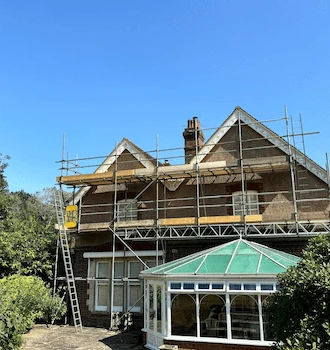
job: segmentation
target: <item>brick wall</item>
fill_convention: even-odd
[[[165,344],[174,345],[178,345],[179,349],[184,350],[269,350],[274,349],[273,347],[261,346],[242,345],[228,344],[211,343],[195,342],[175,341],[171,341],[167,340],[166,339]],[[145,345],[147,341],[147,336],[146,332],[142,332],[143,340],[143,344]]]
[[[179,349],[186,350],[268,350],[272,349],[271,347],[263,346],[241,345],[230,344],[208,343],[197,342],[173,341],[166,340],[165,343],[167,344],[174,345],[178,345]]]

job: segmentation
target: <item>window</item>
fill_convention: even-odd
[[[208,290],[210,288],[210,284],[208,283],[199,283],[198,285],[198,289],[201,290]]]
[[[117,221],[130,221],[137,220],[137,200],[133,199],[126,199],[118,201],[117,206]]]
[[[258,196],[258,192],[256,191],[246,191],[244,195],[242,191],[238,191],[240,192],[235,192],[232,194],[233,210],[234,215],[243,215],[244,213],[244,196],[245,198],[245,213],[246,215],[250,215],[259,214]]]
[[[270,284],[261,284],[260,287],[261,291],[273,291],[274,289],[274,284],[272,283]]]
[[[188,290],[186,289],[190,290],[194,290],[194,285],[195,287],[194,283],[183,283],[183,289]]]
[[[232,339],[249,339],[260,340],[260,336],[259,313],[258,304],[256,298],[252,296],[239,295],[237,296],[231,296],[231,321]]]
[[[267,313],[264,312],[264,306],[268,298],[268,296],[261,296],[262,304],[262,315],[263,323],[264,339],[267,340],[275,340],[270,335],[269,319]]]
[[[177,295],[172,295],[171,325],[172,335],[189,336],[197,336],[196,313],[196,309],[195,296],[186,294],[179,294]]]
[[[113,312],[121,312],[129,310],[132,312],[142,312],[143,304],[143,286],[139,277],[140,271],[146,268],[142,262],[130,257],[118,257],[118,259],[115,258],[114,262],[113,285]],[[112,264],[113,260],[110,256],[108,260],[96,259],[89,262],[89,277],[93,277],[96,279],[89,282],[93,291],[92,296],[93,306],[90,304],[90,311],[109,311],[111,303],[112,269]],[[145,262],[149,268],[156,266],[156,261],[154,257],[150,256]]]
[[[200,321],[201,337],[214,337],[227,338],[226,310],[225,301],[225,296],[213,295],[203,295],[200,300]]]
[[[181,283],[170,283],[170,288],[173,290],[180,290],[181,288]]]
[[[141,310],[141,300],[139,301],[142,295],[142,290],[141,285],[139,279],[139,274],[142,268],[141,263],[137,261],[132,261],[130,262],[129,263],[129,273],[128,294],[128,306],[129,310],[132,307],[131,311],[136,312],[140,312]]]
[[[114,266],[114,296],[113,307],[115,312],[121,312],[123,311],[124,301],[124,287],[123,280],[122,280],[124,276],[124,262],[122,261],[115,261]]]
[[[108,310],[109,302],[109,263],[107,262],[97,262],[96,269],[96,276],[95,301],[95,310],[98,311],[106,311]]]

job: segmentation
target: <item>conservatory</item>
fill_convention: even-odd
[[[146,335],[146,347],[150,349],[157,349],[164,344],[175,344],[187,347],[193,342],[195,348],[203,349],[205,345],[215,344],[218,349],[226,349],[228,344],[233,349],[242,345],[261,349],[270,347],[273,343],[267,332],[267,319],[263,312],[263,306],[268,296],[277,290],[277,274],[298,263],[298,257],[272,249],[260,244],[242,239],[233,241],[144,271],[139,275],[145,280],[144,325],[144,331]]]

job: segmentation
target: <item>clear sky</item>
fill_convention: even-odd
[[[330,151],[330,1],[320,0],[258,0],[156,0],[70,1],[16,0],[0,2],[0,153],[11,156],[6,172],[10,190],[14,191],[22,189],[30,193],[55,185],[55,177],[59,175],[57,160],[61,160],[63,132],[66,133],[65,155],[84,157],[108,154],[123,137],[127,137],[145,150],[155,149],[157,133],[159,138],[159,148],[183,146],[182,132],[189,118],[198,116],[204,128],[218,127],[238,104],[260,121],[284,117],[284,104],[295,120],[301,112],[305,131],[320,131],[319,135],[306,136],[307,154],[321,165],[325,166],[325,153]],[[286,126],[266,124],[282,135]]]

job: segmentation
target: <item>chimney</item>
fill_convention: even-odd
[[[188,120],[188,124],[186,129],[184,130],[183,135],[185,142],[185,162],[186,164],[190,163],[191,159],[196,155],[196,143],[197,145],[197,151],[199,151],[203,145],[204,143],[204,136],[203,132],[200,128],[200,122],[199,122],[197,117],[196,116],[192,118],[194,119]]]

